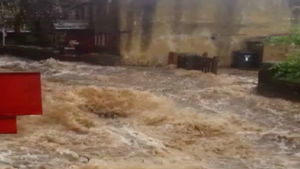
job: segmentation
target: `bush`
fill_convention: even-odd
[[[300,82],[300,50],[299,50],[293,54],[285,61],[281,63],[279,63],[275,65],[271,68],[275,73],[274,79],[284,80],[296,82]]]
[[[267,40],[267,42],[272,44],[279,45],[277,44],[286,45],[293,45],[300,46],[300,30],[293,30],[292,33],[286,36],[282,36],[272,37]]]

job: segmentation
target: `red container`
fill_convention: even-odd
[[[42,115],[41,86],[40,73],[0,73],[0,116],[7,116],[30,115]]]
[[[42,103],[41,88],[41,84],[40,73],[0,73],[0,133],[5,134],[12,134],[17,133],[16,116],[23,115],[42,115]]]
[[[5,134],[13,134],[17,133],[17,130],[16,117],[0,117],[0,133]]]

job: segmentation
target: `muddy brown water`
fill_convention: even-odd
[[[256,94],[257,72],[253,71],[242,71],[230,69],[222,69],[220,75],[206,74],[196,71],[190,71],[168,68],[130,67],[111,67],[93,66],[82,63],[61,62],[51,59],[39,62],[21,59],[9,56],[2,56],[0,60],[0,71],[40,71],[42,75],[43,101],[44,116],[29,116],[18,118],[19,130],[19,135],[0,135],[0,168],[49,169],[164,169],[178,168],[187,169],[300,169],[300,104],[280,99],[262,97]]]

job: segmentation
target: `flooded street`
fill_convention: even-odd
[[[42,73],[43,102],[44,116],[26,116],[18,119],[19,135],[0,135],[0,169],[9,169],[13,168],[24,169],[153,169],[169,169],[173,168],[192,169],[300,169],[300,104],[280,99],[275,99],[263,97],[256,94],[257,76],[257,71],[242,71],[230,69],[221,69],[219,75],[205,74],[201,72],[159,67],[104,67],[79,63],[63,62],[52,59],[39,62],[4,56],[0,60],[0,71],[38,71]]]

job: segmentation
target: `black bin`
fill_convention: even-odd
[[[257,61],[255,53],[247,51],[237,51],[233,53],[233,67],[238,68],[244,69],[255,68],[256,66],[256,61]]]

